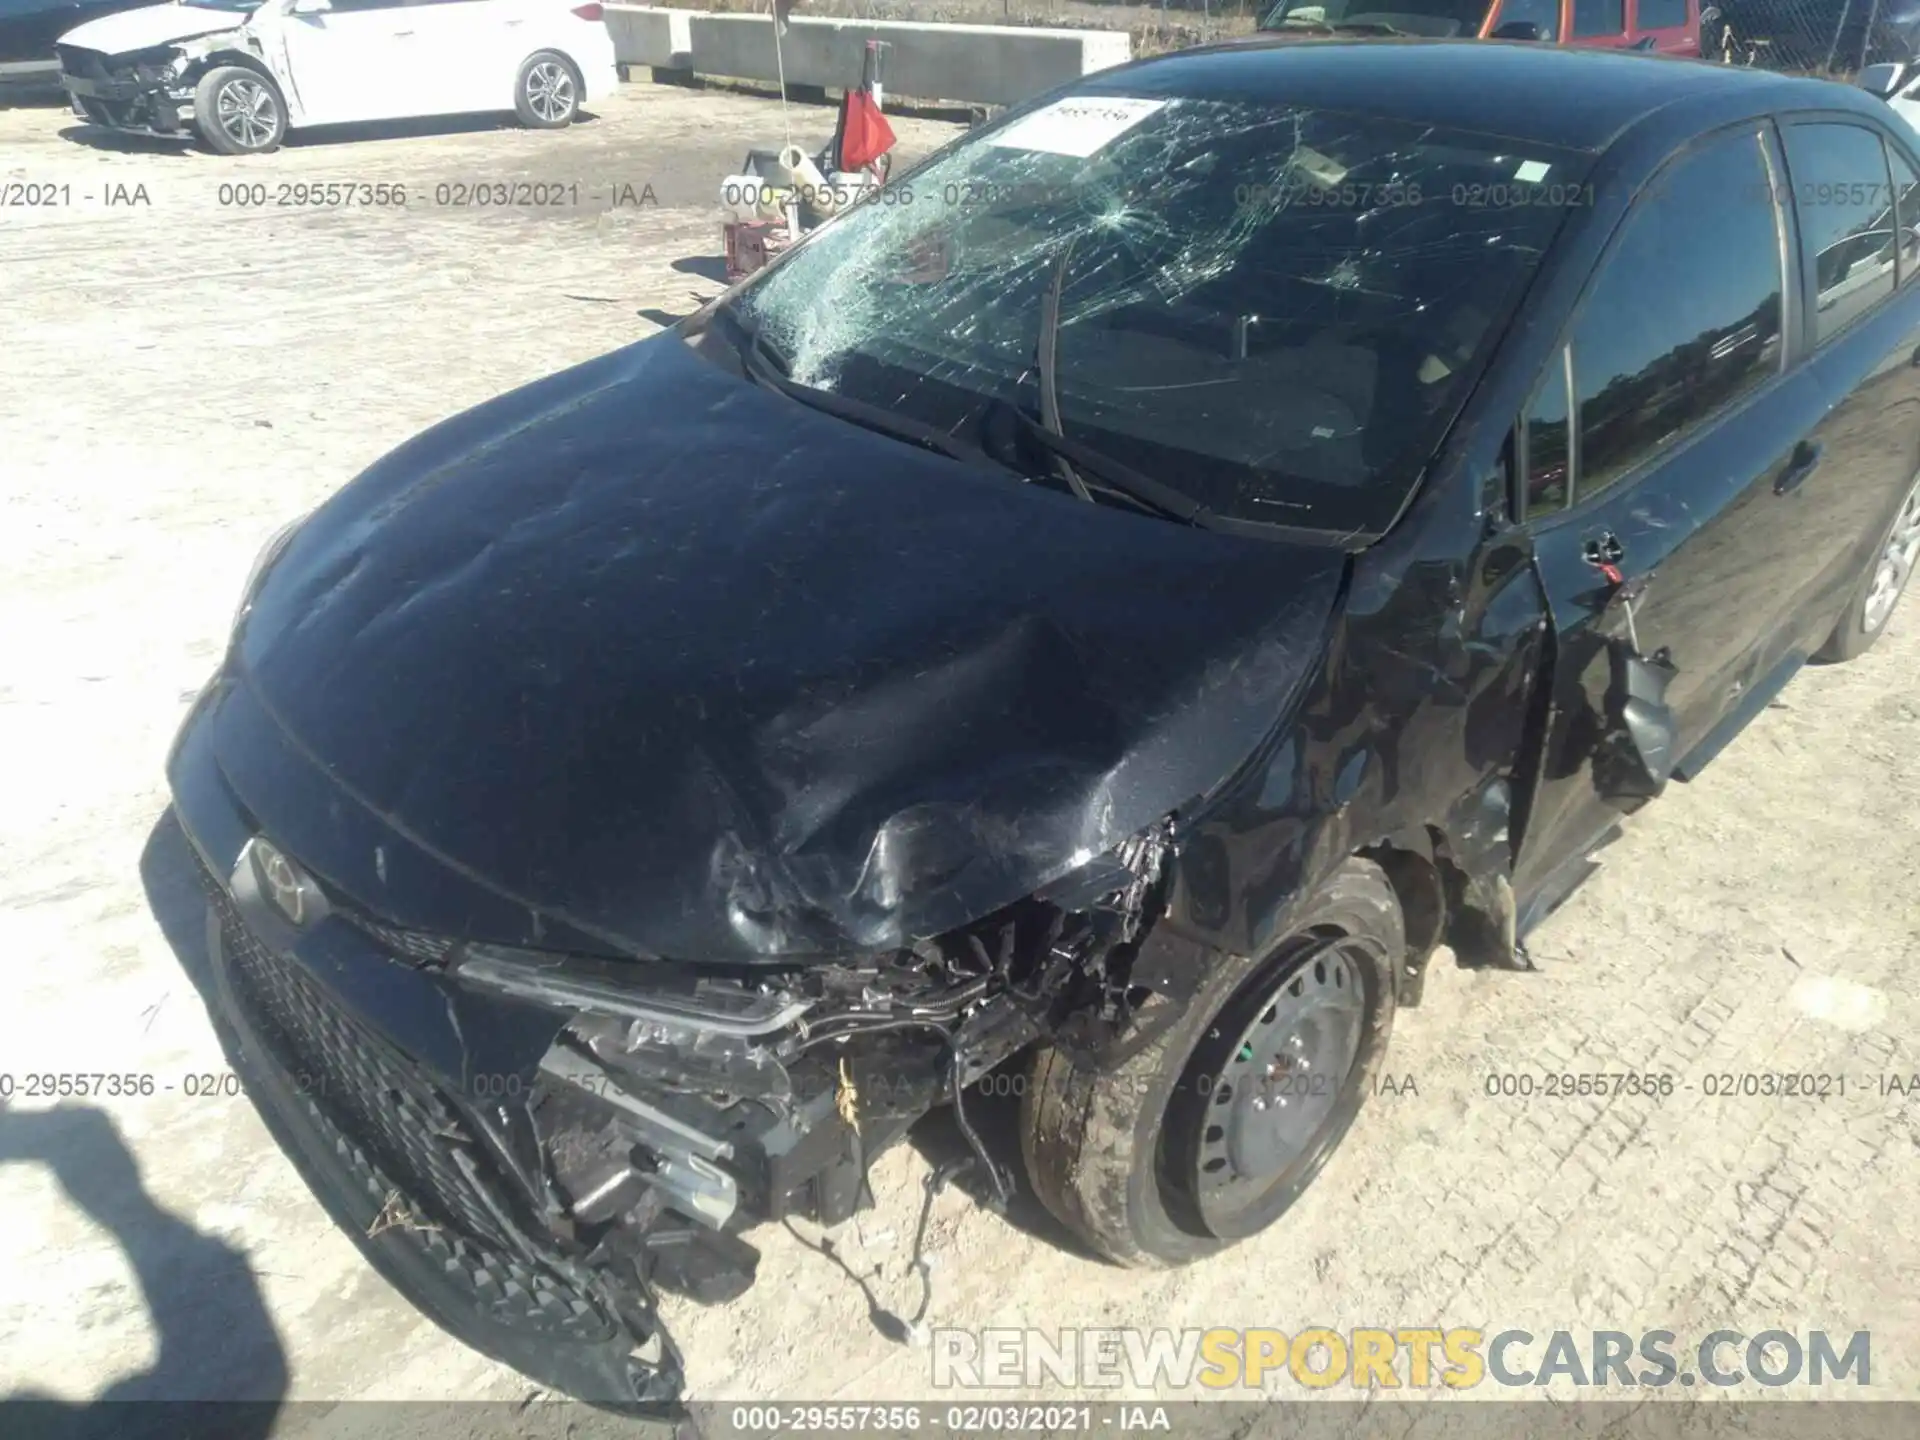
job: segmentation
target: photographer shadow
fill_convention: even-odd
[[[136,1160],[109,1114],[93,1106],[64,1104],[43,1112],[0,1108],[0,1164],[32,1163],[47,1166],[71,1203],[118,1242],[135,1277],[155,1335],[155,1357],[150,1367],[114,1382],[89,1400],[75,1403],[29,1388],[0,1397],[9,1433],[39,1437],[98,1436],[105,1440],[143,1440],[188,1433],[225,1440],[263,1440],[272,1430],[289,1387],[288,1361],[249,1261],[240,1250],[169,1212],[147,1192]]]
[[[160,1205],[146,1190],[137,1161],[108,1113],[88,1105],[63,1105],[39,1113],[0,1108],[0,1163],[44,1163],[78,1210],[116,1239],[132,1270],[156,1340],[152,1365],[115,1382],[87,1402],[71,1403],[28,1389],[0,1397],[11,1433],[39,1436],[100,1436],[104,1440],[156,1440],[190,1433],[208,1440],[265,1440],[279,1419],[291,1379],[285,1350],[247,1256],[222,1238],[204,1233]],[[205,905],[186,838],[170,808],[156,821],[138,865],[150,909],[186,975],[204,997],[212,980],[205,931]]]

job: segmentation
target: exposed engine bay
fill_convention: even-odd
[[[648,1281],[709,1304],[733,1299],[752,1282],[757,1253],[734,1235],[745,1224],[797,1215],[831,1226],[860,1208],[867,1165],[933,1107],[948,1102],[994,1194],[1004,1204],[1012,1184],[982,1146],[965,1113],[966,1089],[1037,1039],[1100,1054],[1144,1031],[1140,1011],[1153,992],[1129,982],[1132,958],[1159,905],[1171,829],[1163,824],[1087,865],[1057,886],[957,931],[868,961],[736,979],[701,976],[676,989],[640,991],[572,967],[539,972],[474,945],[452,972],[463,983],[576,1011],[541,1061],[530,1110],[551,1195],[554,1238],[592,1264],[634,1267]]]

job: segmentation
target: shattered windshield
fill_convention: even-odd
[[[1302,28],[1369,29],[1433,38],[1477,36],[1490,8],[1490,0],[1282,0],[1262,20],[1259,29],[1271,31]]]
[[[1583,162],[1562,151],[1415,124],[1259,101],[1084,95],[1054,102],[971,135],[821,231],[729,303],[794,383],[879,408],[989,449],[1042,428],[1175,490],[1215,517],[1358,535],[1383,533],[1399,510],[1473,370],[1562,219]]]

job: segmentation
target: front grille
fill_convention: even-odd
[[[445,937],[396,926],[333,900],[334,911],[373,939],[384,949],[398,958],[420,967],[444,968],[459,942]]]
[[[340,1166],[379,1209],[368,1232],[391,1232],[429,1253],[449,1283],[490,1319],[514,1328],[591,1341],[608,1338],[613,1327],[597,1305],[566,1277],[522,1259],[508,1233],[509,1222],[483,1189],[491,1162],[465,1119],[411,1060],[351,1017],[297,964],[258,942],[225,891],[203,868],[202,877],[217,914],[235,999],[270,1054],[265,1057],[292,1082],[309,1117],[331,1141]]]

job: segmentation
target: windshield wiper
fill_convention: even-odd
[[[1001,400],[1000,407],[1013,417],[1026,437],[1074,470],[1096,478],[1100,488],[1164,516],[1203,528],[1218,528],[1215,514],[1180,491],[1146,475],[1102,451],[1056,431],[1016,404]]]
[[[736,350],[749,379],[810,407],[965,463],[1015,475],[1024,482],[1033,478],[1019,466],[1000,459],[985,447],[964,441],[948,432],[873,404],[795,382],[785,371],[786,362],[762,336],[758,327],[724,306],[715,312],[734,334]],[[1213,514],[1181,493],[1051,428],[1016,404],[1004,400],[992,402],[1014,418],[1023,433],[1058,461],[1068,474],[1079,468],[1099,480],[1098,488],[1140,508],[1204,528],[1212,528]],[[1080,497],[1097,504],[1091,488],[1075,473]],[[1057,394],[1052,402],[1057,425]]]
[[[727,306],[716,312],[738,336],[737,350],[748,378],[822,412],[967,464],[1005,470],[1013,469],[994,459],[986,450],[955,438],[951,433],[880,406],[791,380],[785,358],[772,349],[757,325],[751,324]]]
[[[1057,394],[1057,354],[1061,301],[1064,278],[1076,241],[1076,235],[1068,241],[1054,267],[1049,286],[1043,295],[1039,329],[1037,360],[1042,422],[1046,430],[1056,436],[1063,434]],[[1058,471],[1076,497],[1093,504],[1093,497],[1084,481],[1065,457],[1053,449],[1052,454]]]
[[[1178,491],[1163,485],[1101,452],[1065,437],[1058,397],[1058,348],[1062,289],[1077,236],[1070,240],[1054,265],[1050,283],[1042,298],[1037,358],[1041,413],[1038,420],[1016,404],[1006,404],[1026,435],[1052,456],[1057,472],[1077,497],[1090,503],[1097,503],[1080,470],[1091,473],[1112,493],[1170,517],[1205,527],[1210,513]]]

